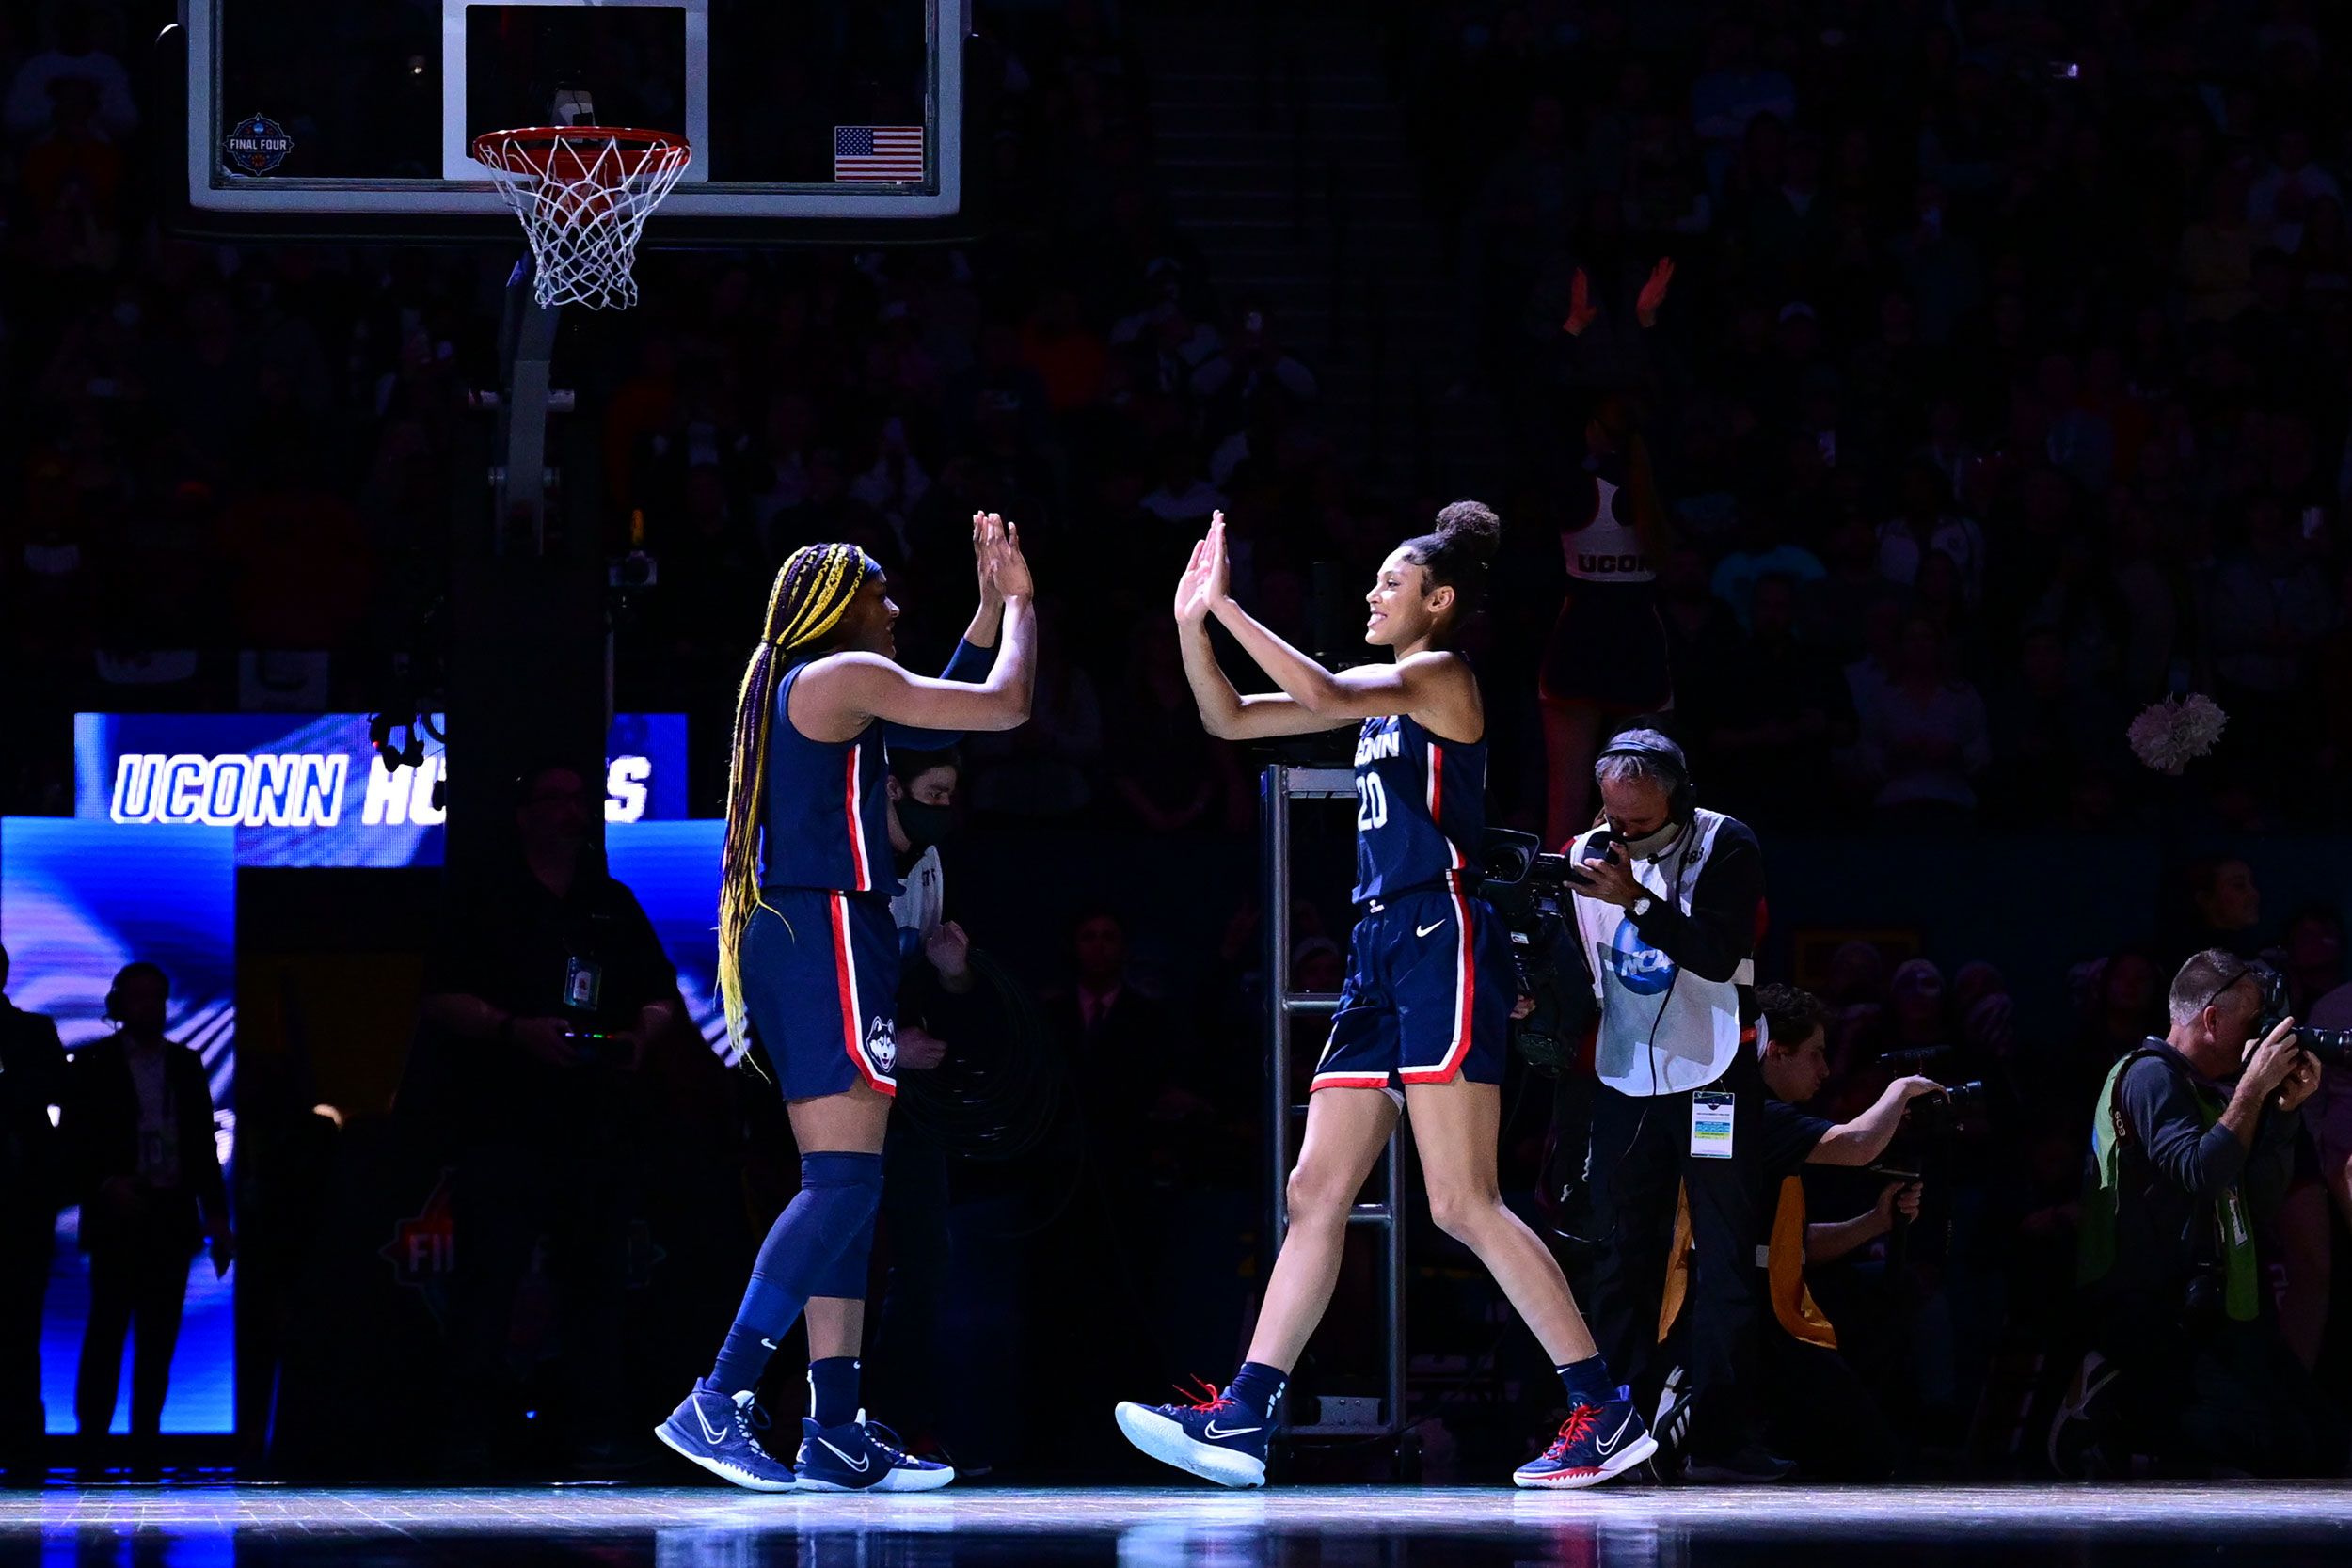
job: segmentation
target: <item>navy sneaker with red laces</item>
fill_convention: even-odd
[[[1540,1455],[1520,1466],[1514,1474],[1515,1484],[1524,1488],[1574,1489],[1600,1484],[1649,1460],[1658,1446],[1630,1397],[1630,1389],[1621,1386],[1615,1398],[1603,1403],[1581,1405],[1570,1411],[1552,1444]]]
[[[1203,1384],[1200,1398],[1185,1402],[1150,1406],[1126,1401],[1116,1407],[1115,1417],[1123,1434],[1143,1453],[1194,1475],[1231,1487],[1253,1487],[1264,1484],[1266,1453],[1273,1422],[1232,1397],[1230,1388],[1221,1391]]]

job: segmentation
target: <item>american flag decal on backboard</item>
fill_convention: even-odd
[[[836,182],[919,182],[925,178],[924,128],[920,126],[885,127],[836,126],[834,132],[834,178]]]

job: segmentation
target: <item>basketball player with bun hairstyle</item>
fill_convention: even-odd
[[[811,545],[792,553],[776,576],[759,641],[749,659],[736,715],[719,914],[719,979],[732,1047],[743,1050],[747,1023],[755,1028],[775,1072],[802,1156],[802,1189],[771,1228],[717,1363],[656,1433],[665,1446],[751,1490],[928,1490],[954,1479],[949,1467],[913,1458],[866,1422],[856,1393],[868,1257],[882,1181],[882,1150],[895,1084],[898,944],[890,901],[898,890],[888,824],[885,747],[940,750],[960,732],[1013,730],[1029,718],[1036,650],[1031,578],[1015,527],[985,513],[973,518],[980,605],[943,679],[916,677],[895,662],[894,605],[880,564],[854,545]],[[771,1354],[804,1308],[809,1322],[811,1406],[794,1465],[770,1453],[757,1433],[768,1424],[753,1395]]]
[[[1486,722],[1478,682],[1454,643],[1483,596],[1501,523],[1486,506],[1465,499],[1441,510],[1433,531],[1406,541],[1383,562],[1369,594],[1365,641],[1394,657],[1334,673],[1283,641],[1231,599],[1224,521],[1218,514],[1179,584],[1175,607],[1187,675],[1208,731],[1226,739],[1257,739],[1359,725],[1356,754],[1359,921],[1332,1031],[1312,1080],[1305,1136],[1287,1187],[1291,1227],[1273,1267],[1247,1361],[1230,1385],[1191,1404],[1118,1406],[1120,1430],[1145,1453],[1227,1486],[1262,1485],[1267,1444],[1287,1379],[1335,1290],[1349,1209],[1403,1113],[1409,1113],[1434,1220],[1481,1259],[1561,1372],[1570,1413],[1550,1449],[1515,1472],[1519,1486],[1568,1489],[1598,1483],[1643,1463],[1656,1447],[1626,1390],[1612,1380],[1551,1252],[1501,1200],[1496,1162],[1507,1029],[1516,987],[1507,934],[1492,909],[1470,893],[1467,873],[1484,832]],[[1205,626],[1214,615],[1281,691],[1242,697],[1217,665]]]

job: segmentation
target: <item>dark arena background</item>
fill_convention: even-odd
[[[1366,1564],[2340,1561],[2352,1546],[2352,24],[2307,0],[0,0],[0,1562],[51,1565],[375,1562]],[[885,578],[907,670],[940,671],[968,622],[1018,710],[956,743],[824,750],[830,815],[784,849],[856,857],[790,936],[838,957],[730,1036],[720,927],[732,770],[769,758],[739,807],[755,828],[819,742],[736,727],[747,668],[791,645],[763,616],[787,557],[828,542]],[[787,1334],[739,1404],[689,1395],[806,1203],[794,1124],[896,1069],[876,1199],[867,1280]],[[882,1428],[956,1480],[919,1496],[814,1489],[818,1437]],[[1328,1234],[1331,1307],[1260,1398],[1278,1249]],[[1151,1458],[1121,1400],[1247,1447],[1267,1488],[1226,1490]],[[1391,975],[1349,928],[1425,906],[1459,922],[1459,959]],[[802,1479],[787,1496],[741,1489],[679,1457],[690,1406]],[[1438,847],[1438,892],[1350,899],[1393,811]],[[850,925],[900,881],[897,992],[872,1004]],[[1287,689],[1321,732],[1272,738],[1212,712],[1203,649],[1263,714]],[[1386,1066],[1352,1078],[1324,1048],[1341,989],[1389,1029]],[[1407,619],[1440,640],[1389,707],[1311,667],[1385,669]],[[1336,1187],[1305,1127],[1311,1085],[1372,1131]],[[1491,563],[1461,568],[1431,519],[1469,497],[1502,518]],[[1600,1364],[1536,1309],[1557,1274],[1589,1314]],[[798,1423],[858,1353],[857,1426]],[[825,1091],[778,1038],[823,1018]],[[1447,1083],[1395,1059],[1436,1015]]]

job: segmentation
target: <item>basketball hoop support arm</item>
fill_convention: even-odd
[[[535,553],[546,548],[546,478],[547,423],[552,351],[563,307],[538,305],[532,292],[533,265],[527,254],[517,264],[506,286],[501,339],[510,351],[503,356],[509,368],[499,408],[500,443],[504,464],[497,486],[493,553],[503,556],[518,524],[527,522]]]

